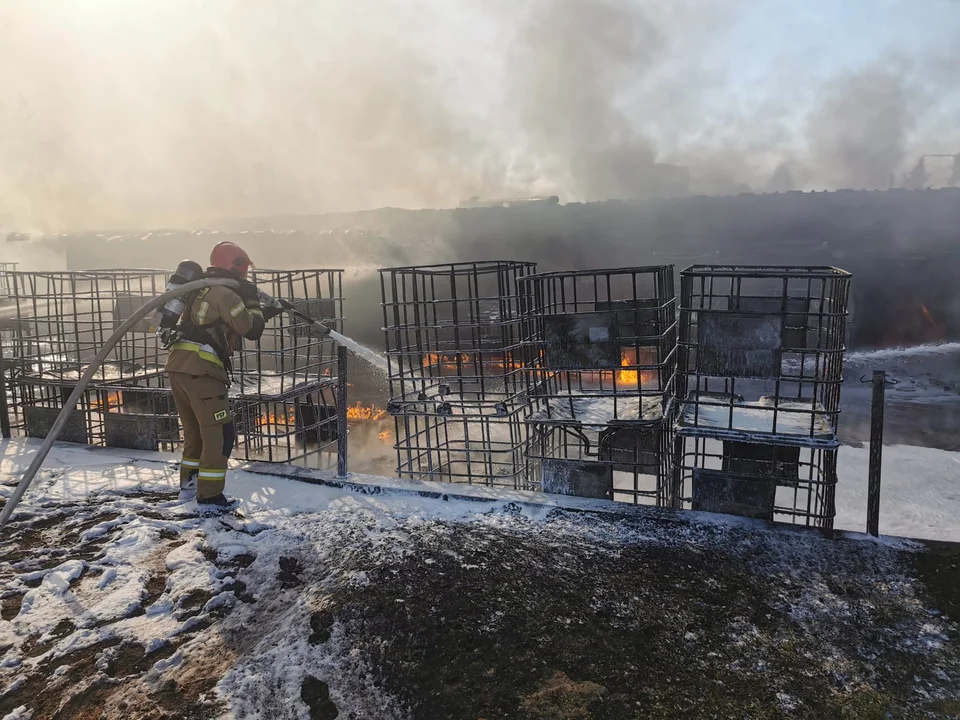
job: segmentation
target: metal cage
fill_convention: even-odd
[[[170,272],[138,269],[59,272],[10,272],[12,301],[1,309],[5,379],[13,432],[31,437],[45,437],[83,372],[108,338],[132,313],[164,291]],[[336,437],[336,357],[333,342],[311,330],[308,324],[284,315],[269,323],[260,342],[242,343],[234,357],[234,381],[229,391],[238,432],[235,458],[328,466],[334,462]],[[182,441],[179,423],[163,369],[167,352],[157,340],[151,314],[122,338],[85,391],[59,439],[69,442],[151,450],[174,450]],[[300,311],[342,330],[341,270],[259,271],[252,277],[268,293],[290,299]]]
[[[107,340],[131,314],[164,290],[169,273],[156,270],[94,270],[73,272],[11,272],[12,304],[4,309],[12,337],[5,358],[13,428],[29,436],[44,437],[87,366]],[[148,446],[169,449],[180,439],[172,404],[166,401],[162,372],[165,354],[155,335],[149,316],[120,340],[83,395],[73,416],[61,438],[70,441],[99,445],[129,442],[136,447]],[[130,389],[132,401],[125,409],[122,392]]]
[[[12,273],[16,272],[17,266],[20,264],[16,262],[0,262],[0,303],[9,303],[13,297],[13,284]]]
[[[249,460],[292,463],[326,468],[334,465],[337,439],[336,410],[337,356],[335,343],[302,319],[284,313],[269,322],[258,342],[243,342],[234,357],[234,380],[230,392],[237,429],[236,456]],[[342,269],[273,270],[257,269],[249,277],[265,293],[288,300],[299,312],[342,333],[343,329]]]
[[[523,417],[529,409],[524,391],[520,298],[517,292],[517,280],[535,271],[534,263],[493,261],[381,269],[380,274],[390,397],[387,410],[395,417],[399,476],[518,487],[523,485]]]
[[[837,480],[837,449],[721,439],[702,436],[678,436],[675,441],[674,474],[676,485],[674,496],[678,507],[821,527],[832,527],[835,511],[835,492]]]
[[[833,267],[693,266],[681,272],[678,353],[677,394],[679,401],[671,504],[687,507],[738,507],[745,514],[823,526],[833,525],[837,433],[850,273]],[[746,508],[748,495],[757,509]]]
[[[663,504],[670,464],[669,444],[674,394],[677,329],[673,266],[644,267],[548,273],[523,277],[518,282],[524,306],[525,372],[527,392],[533,411],[528,419],[529,439],[526,452],[532,481],[548,492],[604,497],[638,503]]]

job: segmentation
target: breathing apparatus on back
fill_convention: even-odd
[[[178,327],[184,311],[192,298],[189,294],[185,296],[176,296],[155,312],[155,323],[157,335],[164,347],[169,348],[178,338]],[[202,267],[197,262],[186,260],[179,264],[175,272],[168,281],[166,289],[168,291],[185,284],[203,278],[205,273]]]
[[[158,336],[164,348],[168,348],[182,338],[182,321],[184,312],[193,300],[194,294],[189,294],[171,299],[155,313],[155,324]],[[226,270],[240,279],[245,278],[248,267],[252,265],[244,252],[232,243],[220,243],[215,247],[211,257],[211,269]],[[198,280],[208,275],[199,264],[191,260],[185,260],[180,263],[168,282],[166,290],[170,290],[192,281]],[[262,308],[283,309],[283,304],[258,288],[258,301]]]

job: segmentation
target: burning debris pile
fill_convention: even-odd
[[[355,404],[347,408],[347,418],[351,421],[364,421],[377,422],[383,419],[387,416],[387,411],[374,405],[364,406],[358,400]]]

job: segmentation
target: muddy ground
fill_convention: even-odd
[[[127,615],[88,624],[78,614],[42,637],[18,637],[18,648],[0,647],[0,719],[21,706],[33,712],[31,719],[120,717],[185,720],[217,717],[229,709],[239,718],[506,718],[941,718],[960,717],[960,550],[956,545],[867,541],[735,521],[731,524],[643,509],[623,516],[554,510],[537,514],[509,503],[451,519],[440,514],[327,508],[273,525],[240,520],[219,523],[183,516],[167,520],[149,495],[36,509],[20,515],[0,537],[1,622],[14,623],[26,592],[42,583],[43,571],[80,558],[88,569],[70,585],[78,597],[108,547],[136,523],[161,522],[154,542],[161,558],[190,542],[200,542],[208,571],[236,602],[210,603],[213,592],[179,592],[160,561]],[[120,630],[167,602],[185,627],[167,642],[148,649]],[[108,520],[119,525],[92,539],[83,532]]]

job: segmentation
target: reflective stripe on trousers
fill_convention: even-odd
[[[191,474],[196,473],[200,467],[200,458],[182,458],[180,464],[180,476],[181,486],[183,486],[188,480]]]

